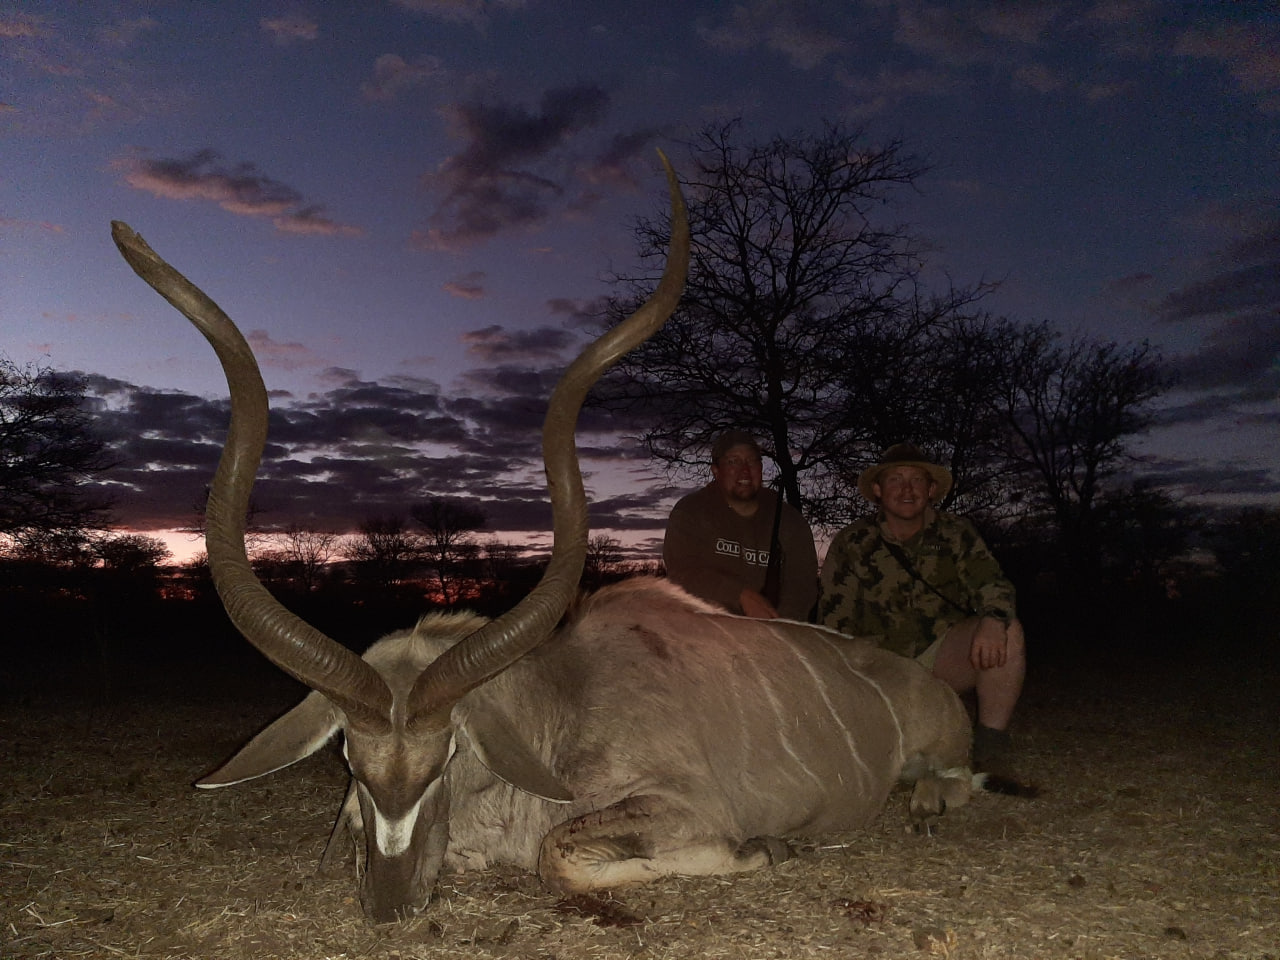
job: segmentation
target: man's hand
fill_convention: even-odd
[[[761,594],[754,590],[743,588],[740,594],[739,602],[744,614],[749,617],[765,619],[773,619],[778,618],[779,614],[772,604]]]
[[[975,670],[983,670],[1003,666],[1007,660],[1007,627],[1005,623],[993,617],[982,617],[974,634],[970,652],[970,662]]]

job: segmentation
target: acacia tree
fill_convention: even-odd
[[[336,533],[309,529],[295,523],[284,530],[270,535],[268,539],[269,546],[256,551],[254,557],[255,566],[260,564],[278,572],[278,576],[288,579],[299,592],[309,593],[318,588],[328,564],[338,555],[340,538]]]
[[[498,581],[507,579],[521,563],[521,548],[511,542],[499,540],[495,537],[491,537],[482,544],[482,553],[484,561],[484,575],[491,580]]]
[[[73,376],[35,365],[21,366],[0,355],[0,537],[31,547],[81,540],[90,531],[104,528],[108,522],[109,499],[91,491],[88,484],[113,463],[104,451],[104,441],[93,433],[91,412],[87,409],[83,382]]]
[[[86,580],[93,585],[94,598],[102,609],[97,614],[104,624],[109,624],[116,629],[128,624],[141,605],[158,597],[163,563],[172,556],[163,540],[143,534],[112,532],[94,537],[88,542],[85,562],[88,567]]]
[[[909,309],[923,320],[886,326],[862,341],[857,359],[848,363],[840,379],[850,435],[857,427],[864,439],[844,462],[836,461],[827,476],[840,489],[855,490],[858,474],[890,446],[908,440],[924,448],[939,463],[946,465],[955,480],[942,505],[994,521],[1006,518],[1012,505],[1024,499],[1016,490],[1016,477],[1003,453],[1007,433],[998,404],[1003,367],[1021,328],[1007,319],[969,310],[953,296]]]
[[[416,504],[410,510],[410,514],[425,530],[422,551],[435,571],[435,578],[440,586],[440,594],[446,606],[457,603],[461,585],[456,574],[461,565],[475,558],[481,550],[475,539],[475,532],[485,525],[486,518],[483,510],[461,500],[438,497]]]
[[[680,475],[702,459],[716,432],[734,426],[754,432],[775,463],[784,497],[820,526],[841,523],[867,508],[856,494],[856,476],[891,444],[910,439],[950,468],[956,481],[946,504],[991,521],[1046,512],[1069,545],[1067,555],[1097,565],[1096,503],[1101,485],[1124,459],[1127,439],[1147,424],[1146,404],[1166,386],[1151,348],[1075,342],[1064,347],[1048,325],[1027,326],[979,310],[989,284],[927,292],[921,281],[923,244],[885,216],[894,193],[912,185],[924,167],[896,141],[870,146],[860,132],[829,125],[819,134],[740,144],[737,123],[708,127],[691,146],[686,185],[692,235],[691,273],[682,303],[664,328],[620,363],[597,391],[597,403],[630,414],[650,455]],[[669,230],[667,219],[640,219],[636,232],[641,257],[658,264]],[[614,298],[607,314],[612,321],[628,312],[653,284],[655,277],[619,277],[627,295]]]
[[[171,552],[162,540],[147,535],[130,533],[110,533],[93,539],[91,549],[92,554],[106,571],[124,577],[141,576],[153,579],[158,573],[160,565],[171,556]]]
[[[603,586],[607,579],[616,572],[623,559],[623,550],[621,540],[602,533],[589,536],[582,578],[582,584],[585,588],[593,590]]]
[[[1266,626],[1273,637],[1276,621],[1275,612],[1280,606],[1280,508],[1251,506],[1232,510],[1214,516],[1208,526],[1206,539],[1222,570],[1224,583],[1233,597],[1222,604],[1224,610],[1234,604],[1255,607],[1268,613]]]
[[[925,168],[896,141],[870,146],[862,132],[829,125],[819,134],[776,138],[763,143],[740,143],[738,123],[708,126],[690,146],[690,172],[683,182],[688,199],[692,245],[689,281],[679,308],[659,333],[623,359],[596,394],[599,404],[633,413],[649,452],[678,474],[699,460],[718,431],[731,426],[753,431],[775,463],[784,497],[819,522],[841,520],[849,514],[847,469],[881,444],[867,411],[881,399],[885,366],[927,342],[926,332],[940,327],[983,291],[956,289],[932,298],[919,293],[922,244],[885,214],[894,192],[911,186]],[[657,264],[665,248],[670,222],[662,217],[640,220],[635,231],[641,258]],[[617,278],[628,293],[611,304],[610,319],[622,317],[655,281],[652,277]]]
[[[407,577],[412,566],[421,556],[421,538],[409,530],[403,517],[390,516],[369,518],[359,524],[357,533],[351,537],[346,553],[354,561],[357,573],[365,580],[383,588],[394,587]]]
[[[1157,351],[1147,343],[1124,345],[1078,338],[1065,342],[1047,325],[1022,328],[1002,373],[997,405],[1008,435],[1003,451],[1011,467],[1027,478],[1034,504],[1051,517],[1059,536],[1063,572],[1079,587],[1088,588],[1101,570],[1103,543],[1101,520],[1104,495],[1117,496],[1121,491],[1108,489],[1107,482],[1129,461],[1128,441],[1152,423],[1151,402],[1171,385]]]
[[[447,606],[456,603],[459,598],[460,585],[455,573],[462,564],[476,557],[480,551],[473,532],[483,527],[487,519],[484,511],[475,506],[456,499],[434,498],[411,508],[411,516],[424,528],[423,553],[435,570],[443,601]]]

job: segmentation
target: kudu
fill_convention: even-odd
[[[587,509],[574,443],[575,420],[588,388],[615,360],[656,331],[673,311],[683,289],[689,255],[688,219],[675,175],[664,159],[671,197],[672,233],[665,271],[654,295],[629,318],[584,349],[553,391],[544,426],[543,451],[554,516],[553,558],[537,587],[509,613],[492,622],[470,615],[430,615],[357,656],[281,607],[254,577],[246,558],[243,526],[252,482],[265,444],[268,400],[253,354],[228,317],[123,223],[112,224],[115,241],[133,269],[200,329],[220,356],[233,400],[230,429],[207,504],[207,539],[211,573],[231,619],[252,645],[314,691],[197,786],[217,788],[265,775],[310,755],[340,731],[353,780],[324,859],[330,861],[346,827],[364,841],[363,908],[373,921],[390,921],[425,909],[442,866],[463,870],[501,861],[536,869],[547,886],[562,893],[607,888],[669,874],[712,874],[754,869],[790,855],[785,839],[862,827],[879,813],[896,779],[918,780],[910,806],[917,816],[930,816],[969,797],[969,725],[957,696],[913,662],[816,626],[728,616],[662,580],[643,578],[600,590],[557,629],[578,587],[587,543]]]

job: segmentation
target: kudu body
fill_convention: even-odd
[[[576,590],[586,550],[586,506],[572,435],[585,391],[611,363],[659,328],[678,302],[688,264],[688,224],[675,176],[667,166],[673,210],[668,264],[655,294],[633,315],[587,348],[555,387],[544,426],[543,449],[555,519],[553,556],[543,580],[516,608],[494,622],[468,615],[433,615],[356,656],[281,607],[253,576],[244,551],[244,516],[266,433],[267,399],[253,355],[229,318],[122,223],[112,225],[116,242],[132,268],[206,334],[222,362],[232,395],[231,425],[207,509],[207,543],[214,580],[232,621],[269,659],[315,691],[197,785],[216,788],[261,776],[308,756],[341,731],[353,783],[324,859],[336,854],[344,825],[365,841],[361,904],[374,921],[390,921],[425,908],[442,865],[463,870],[502,861],[536,869],[548,887],[569,893],[606,888],[668,874],[726,873],[756,868],[788,856],[787,838],[860,828],[876,816],[897,779],[917,780],[911,811],[922,818],[968,798],[970,734],[965,712],[954,692],[913,662],[819,627],[784,621],[758,621],[721,613],[665,581],[643,578],[602,589],[556,629]]]

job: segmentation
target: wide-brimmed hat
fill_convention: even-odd
[[[877,484],[881,475],[888,469],[905,466],[916,467],[925,471],[937,486],[931,500],[938,501],[943,499],[951,488],[953,481],[951,473],[945,468],[930,461],[925,453],[913,444],[907,443],[900,443],[892,446],[882,453],[878,462],[861,473],[858,480],[858,489],[862,496],[873,503],[878,502],[872,489],[873,485]]]
[[[719,435],[712,446],[711,455],[711,463],[716,463],[733,448],[740,445],[752,447],[757,457],[761,457],[762,453],[758,443],[753,435],[738,429],[729,429]]]

